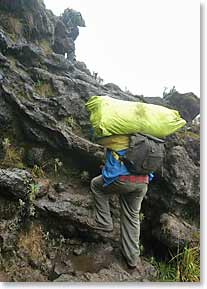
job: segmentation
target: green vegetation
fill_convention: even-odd
[[[80,179],[82,183],[86,183],[90,182],[89,172],[87,171],[82,171],[80,174]]]
[[[83,134],[81,126],[80,126],[74,118],[73,116],[70,116],[66,117],[63,119],[64,123],[71,131],[80,136],[84,135]]]
[[[38,178],[45,177],[45,175],[44,171],[42,167],[37,165],[33,165],[35,166],[33,167],[31,173],[34,178]]]
[[[11,69],[16,70],[16,60],[13,56],[9,56],[11,57],[8,57],[9,61],[9,66],[10,64]]]
[[[172,95],[176,92],[178,91],[176,90],[175,86],[171,87],[173,88],[164,87],[163,96],[164,99],[166,96]]]
[[[176,132],[176,134],[178,137],[183,139],[187,137],[193,139],[197,140],[198,138],[199,140],[200,136],[198,133],[195,133],[191,131],[186,129],[186,130]]]
[[[197,247],[190,248],[187,246],[185,246],[182,252],[179,252],[174,256],[167,262],[158,262],[154,260],[154,258],[151,259],[151,263],[155,266],[158,272],[158,280],[156,281],[167,282],[199,282],[200,280],[200,256],[199,247],[195,246]]]
[[[29,196],[28,194],[29,198],[29,201],[32,202],[34,201],[38,192],[39,188],[38,184],[33,183],[29,185]]]
[[[63,163],[57,158],[55,158],[54,161],[54,171],[56,175],[58,174],[59,170],[63,165]]]
[[[140,222],[143,222],[145,218],[145,215],[141,212],[140,211],[139,218]]]
[[[48,81],[38,80],[35,85],[35,87],[34,87],[37,94],[43,97],[48,97],[53,96],[54,93],[50,82]]]
[[[45,248],[44,237],[42,227],[38,224],[31,223],[30,227],[27,229],[29,230],[21,231],[18,237],[17,244],[17,248],[21,248],[25,250],[28,254],[31,260],[32,259],[41,261],[41,263],[45,261],[43,253]]]
[[[44,40],[41,40],[37,43],[43,50],[46,54],[51,54],[53,52],[48,41],[43,39]]]
[[[22,34],[23,26],[23,25],[18,18],[11,16],[10,16],[8,20],[9,20],[10,31],[12,34],[13,35],[20,35]]]
[[[16,17],[14,17],[13,13],[10,13],[8,18],[8,14],[7,10],[6,12],[2,10],[1,11],[0,24],[8,34],[12,41],[16,42],[18,36],[21,35],[22,35],[23,27],[23,25],[20,20]]]
[[[33,203],[36,197],[39,190],[39,188],[38,184],[32,183],[33,184],[29,184],[29,191],[28,195],[29,207],[29,216],[34,216],[35,214],[35,208]]]
[[[45,162],[40,165],[35,164],[31,170],[31,175],[32,173],[33,178],[39,178],[56,177],[64,172],[63,163],[59,158],[53,158],[51,159],[50,159],[46,162]]]
[[[75,122],[73,116],[69,116],[69,117],[64,118],[64,122],[66,125],[72,129],[74,128]]]
[[[23,168],[24,166],[21,160],[21,155],[23,152],[21,148],[19,152],[17,152],[17,149],[11,143],[10,139],[8,138],[4,138],[2,142],[3,149],[4,155],[3,160],[2,162],[3,166],[9,166],[7,167],[14,166],[15,166],[19,168]]]

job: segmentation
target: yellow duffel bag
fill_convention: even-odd
[[[109,136],[103,137],[97,139],[97,143],[103,146],[112,150],[117,151],[124,149],[127,149],[129,145],[129,136],[127,135],[113,135]]]
[[[185,125],[186,121],[182,119],[178,111],[171,109],[162,106],[137,102],[120,100],[106,96],[91,96],[86,104],[87,111],[89,112],[90,117],[90,121],[94,130],[94,136],[99,137],[123,134],[142,133],[151,135],[160,138],[162,138],[173,133]]]

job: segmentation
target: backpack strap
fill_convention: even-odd
[[[155,142],[165,143],[165,140],[155,137],[154,136],[142,133],[139,132],[138,134],[139,134],[152,140],[157,141]]]
[[[123,164],[124,164],[122,160],[122,158],[116,151],[112,151],[112,156],[118,161]]]
[[[120,160],[118,153],[117,153],[114,151],[112,151],[112,155],[116,160]]]

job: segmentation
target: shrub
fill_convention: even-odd
[[[10,166],[15,166],[15,165],[20,163],[21,161],[21,151],[19,152],[17,152],[16,148],[12,145],[9,138],[4,138],[3,142],[2,142],[4,154],[3,163],[3,165]]]
[[[168,262],[156,262],[153,257],[151,261],[151,262],[156,268],[159,274],[158,281],[167,282],[171,281],[178,282],[199,282],[200,280],[200,256],[199,247],[195,247],[191,248],[187,246],[185,246],[182,252],[178,252],[177,255],[173,256]]]

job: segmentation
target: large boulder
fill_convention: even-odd
[[[181,250],[187,245],[193,247],[197,245],[200,237],[198,228],[188,223],[172,214],[163,213],[160,217],[160,226],[154,228],[153,231],[153,235],[159,240],[166,246],[169,248],[174,249],[175,251],[179,249]]]
[[[189,155],[185,148],[189,138],[188,136],[180,138],[178,133],[173,136],[169,137],[166,143],[166,153],[163,171],[162,174],[157,174],[152,182],[149,186],[149,190],[143,204],[143,212],[146,218],[145,217],[143,228],[143,234],[149,237],[151,235],[167,246],[172,249],[176,249],[179,242],[180,248],[192,242],[194,243],[199,241],[200,206],[200,191],[199,187],[200,177],[199,163],[192,159],[190,152]],[[194,141],[199,147],[199,139],[197,134]],[[189,131],[185,133],[188,135]]]

